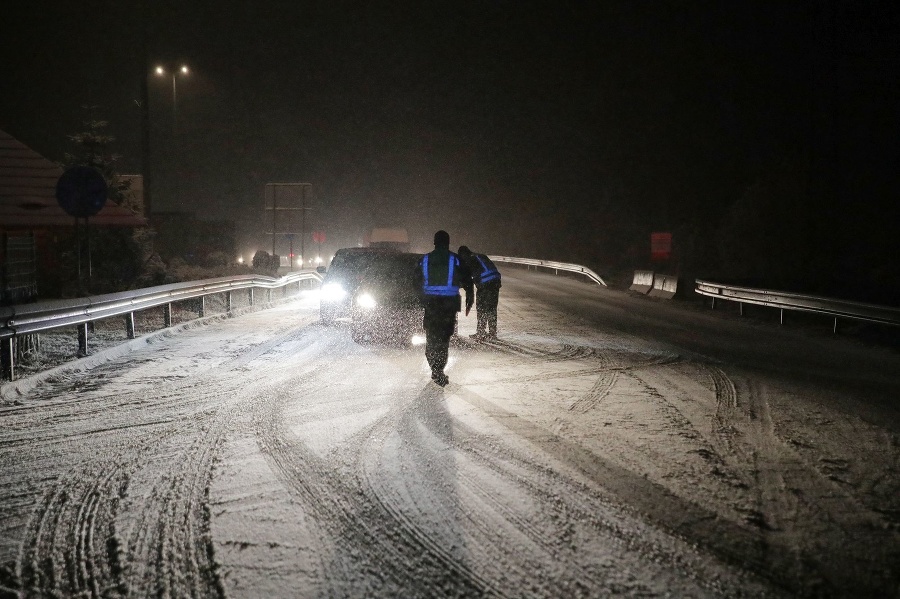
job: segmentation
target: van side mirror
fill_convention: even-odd
[[[325,274],[327,270],[328,269],[324,266],[320,266],[316,267],[316,272],[321,274]]]

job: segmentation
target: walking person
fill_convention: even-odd
[[[444,371],[448,358],[450,341],[456,326],[457,314],[461,308],[460,288],[465,289],[466,315],[470,311],[474,298],[473,282],[469,268],[457,255],[449,250],[450,237],[446,231],[440,230],[434,234],[434,250],[421,258],[418,264],[417,275],[422,293],[422,300],[425,310],[423,323],[426,334],[425,354],[432,373],[432,381],[443,387],[450,382]]]
[[[484,254],[473,253],[467,246],[460,246],[458,253],[459,257],[469,268],[472,273],[476,292],[477,331],[472,337],[479,340],[488,339],[497,339],[497,313],[501,283],[501,275],[494,263]]]

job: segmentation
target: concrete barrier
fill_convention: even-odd
[[[629,289],[635,291],[645,294],[653,288],[654,284],[654,275],[653,271],[639,270],[635,270],[634,275],[633,282]]]
[[[665,299],[670,299],[676,294],[677,288],[677,277],[670,275],[655,275],[653,282],[653,286],[648,295],[651,297],[657,297]]]

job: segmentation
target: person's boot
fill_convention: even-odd
[[[432,380],[437,384],[442,387],[446,386],[449,382],[449,378],[442,372],[438,373],[432,373]]]

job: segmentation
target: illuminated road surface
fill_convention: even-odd
[[[900,588],[900,408],[900,355],[853,341],[729,317],[693,306],[679,307],[569,279],[511,270],[505,273],[500,312],[502,342],[492,346],[469,343],[475,313],[460,324],[462,340],[451,349],[450,387],[431,384],[421,350],[354,344],[346,326],[321,327],[314,295],[235,318],[213,317],[83,361],[83,371],[68,368],[5,386],[3,397],[18,397],[22,405],[0,408],[0,587],[23,596],[146,597],[356,597],[841,596],[850,594],[895,596]]]

